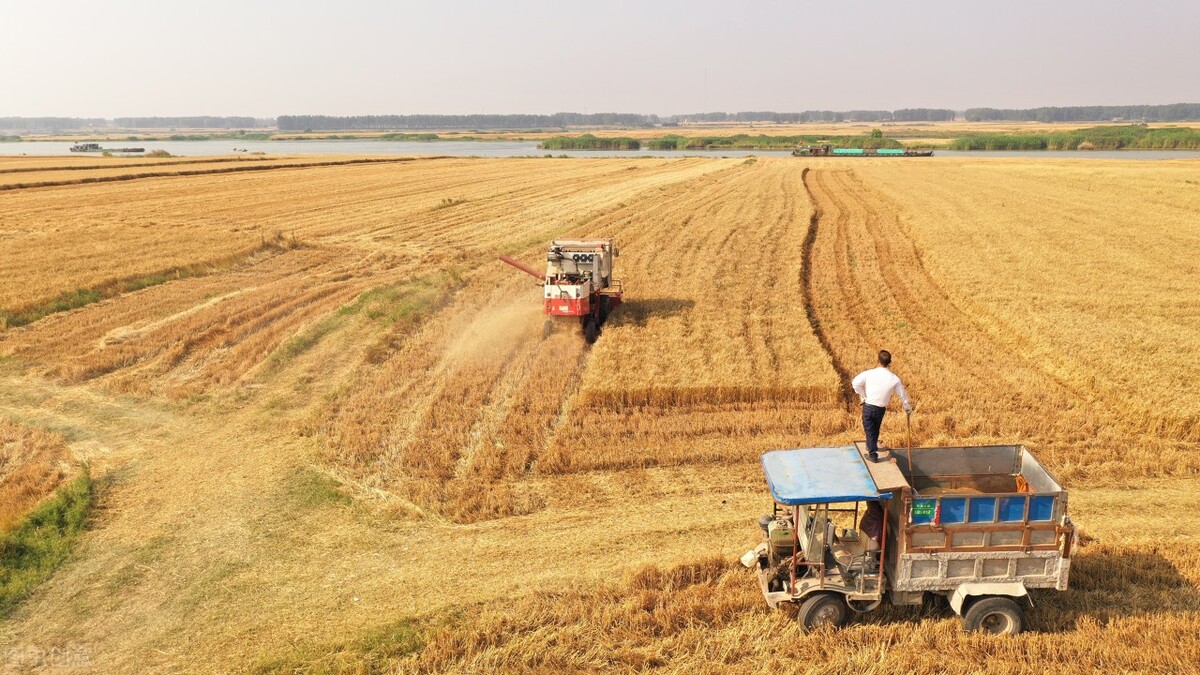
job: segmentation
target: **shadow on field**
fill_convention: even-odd
[[[1112,619],[1150,615],[1187,614],[1200,605],[1200,586],[1190,581],[1169,558],[1151,545],[1149,550],[1137,550],[1101,545],[1082,549],[1072,562],[1068,591],[1047,590],[1031,590],[1034,607],[1025,606],[1026,631],[1046,633],[1068,633],[1077,630],[1081,623],[1104,623]],[[885,625],[895,623],[917,624],[929,620],[958,619],[944,599],[932,597],[921,607],[890,607],[887,602],[877,611],[856,617],[856,623]],[[1187,557],[1182,550],[1178,555]]]
[[[694,300],[664,297],[662,298],[644,298],[627,300],[615,311],[610,320],[615,324],[632,324],[640,327],[645,325],[650,318],[659,318],[679,315],[693,308],[696,304]]]
[[[1116,618],[1144,615],[1192,612],[1200,603],[1200,588],[1181,573],[1175,563],[1151,544],[1148,550],[1136,550],[1103,545],[1080,551],[1073,561],[1070,576],[1069,590],[1065,592],[1041,591],[1034,595],[1035,607],[1028,611],[1030,630],[1046,632],[1065,632],[1075,630],[1081,621],[1104,622]]]
[[[1197,588],[1183,576],[1175,565],[1158,551],[1134,552],[1127,550],[1113,550],[1106,547],[1093,551],[1085,549],[1074,560],[1071,572],[1070,585],[1073,590],[1088,592],[1120,592],[1175,589],[1197,593]]]

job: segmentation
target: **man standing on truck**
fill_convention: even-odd
[[[878,355],[879,367],[862,372],[853,379],[852,385],[862,402],[862,418],[869,458],[873,462],[878,462],[878,439],[886,408],[894,395],[899,395],[906,413],[912,414],[912,405],[900,379],[889,369],[892,357],[889,351],[881,350]]]

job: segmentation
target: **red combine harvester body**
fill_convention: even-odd
[[[578,317],[586,339],[593,343],[609,313],[621,304],[623,290],[621,282],[612,279],[613,258],[620,254],[611,239],[559,239],[551,242],[547,254],[547,267],[545,275],[507,256],[500,256],[501,260],[543,281],[543,306],[547,317]],[[553,328],[547,319],[547,331]]]

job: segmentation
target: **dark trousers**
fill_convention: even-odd
[[[886,408],[863,403],[862,414],[862,418],[868,452],[871,457],[876,457],[878,449],[878,440],[883,419],[886,412]]]

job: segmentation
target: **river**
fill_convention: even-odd
[[[164,150],[176,156],[209,156],[233,154],[235,149],[272,155],[310,155],[333,154],[370,155],[434,155],[496,157],[542,156],[549,154],[576,157],[671,157],[694,156],[731,157],[764,156],[790,156],[789,150],[694,150],[680,151],[643,149],[635,151],[539,150],[536,141],[427,141],[333,140],[268,141],[240,141],[231,139],[196,141],[109,141],[101,144],[108,147],[141,147],[149,151]],[[1154,160],[1200,158],[1200,151],[961,151],[935,150],[934,159],[974,157]],[[81,154],[68,151],[72,143],[59,141],[0,142],[0,155],[61,156]]]

